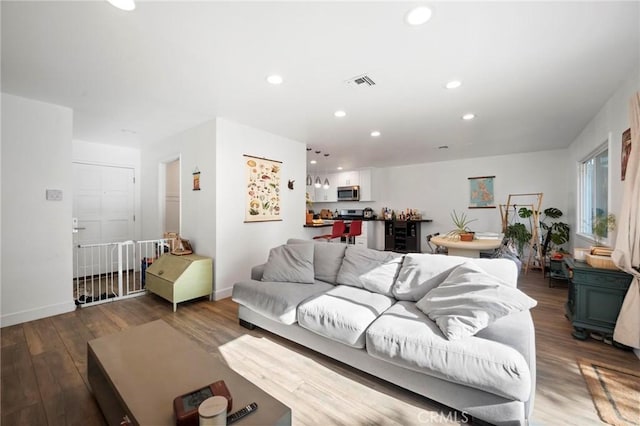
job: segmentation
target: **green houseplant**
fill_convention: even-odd
[[[524,249],[525,245],[531,240],[532,235],[527,228],[523,223],[513,223],[515,224],[508,225],[505,231],[505,238],[509,239],[516,245],[519,257],[523,259]]]
[[[608,235],[608,231],[614,231],[616,227],[616,218],[613,213],[607,214],[601,212],[597,213],[592,221],[592,231],[595,241],[596,246],[603,246],[603,241]]]
[[[564,253],[563,245],[570,240],[570,229],[569,224],[555,220],[563,216],[563,212],[559,209],[554,207],[550,207],[543,210],[539,216],[539,226],[541,230],[542,244],[541,251],[543,256],[549,252]],[[522,206],[518,211],[518,217],[529,220],[529,227],[522,223],[517,223],[507,226],[505,233],[505,237],[509,238],[516,244],[520,258],[522,257],[525,245],[529,243],[532,237],[532,233],[528,230],[532,228],[533,210]]]
[[[563,253],[565,252],[562,246],[569,241],[570,235],[570,228],[568,224],[560,221],[550,221],[550,219],[557,219],[564,215],[562,211],[556,208],[550,207],[543,211],[543,216],[540,222],[540,226],[545,232],[543,243],[543,254],[553,251],[559,253]]]
[[[478,220],[476,219],[469,219],[465,213],[463,212],[459,214],[454,210],[453,210],[450,215],[455,228],[447,233],[447,237],[451,239],[459,239],[462,241],[469,241],[473,240],[473,232],[471,232],[468,226],[471,222]]]

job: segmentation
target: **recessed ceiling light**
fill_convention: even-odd
[[[448,89],[454,89],[460,87],[462,83],[460,81],[456,80],[452,80],[447,83],[445,87]]]
[[[278,85],[282,83],[283,82],[283,78],[279,75],[271,75],[267,77],[267,82],[273,85]]]
[[[342,166],[338,166],[337,169],[338,170],[343,170],[343,167]]]
[[[316,160],[312,160],[311,159],[310,164],[315,164],[318,162]]]
[[[334,112],[334,116],[337,117],[344,117],[346,116],[346,112],[342,110],[338,110]]]
[[[370,135],[373,137],[378,137],[382,134],[378,131],[372,131]]]
[[[475,114],[471,113],[466,113],[468,114],[464,114],[462,117],[463,120],[471,120],[475,118]]]
[[[107,0],[110,4],[119,9],[127,11],[131,11],[135,9],[135,4],[134,0]]]
[[[432,13],[431,9],[425,6],[419,6],[409,11],[405,18],[406,22],[410,25],[415,26],[421,25],[425,23],[431,19]]]
[[[447,149],[449,148],[448,145],[442,145],[437,147],[439,148],[437,149]]]

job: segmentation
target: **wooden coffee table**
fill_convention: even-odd
[[[173,407],[174,398],[219,380],[224,380],[233,398],[233,413],[254,401],[258,404],[258,410],[234,424],[241,425],[291,425],[291,410],[219,361],[188,338],[160,319],[152,322],[93,340],[88,342],[88,378],[94,395],[109,425],[119,425],[126,415],[134,425],[176,425]]]

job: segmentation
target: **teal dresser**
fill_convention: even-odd
[[[573,337],[582,340],[586,339],[591,331],[599,332],[607,336],[612,336],[622,303],[632,280],[632,276],[619,270],[595,268],[585,263],[566,258],[565,265],[568,271],[569,281],[568,299],[565,308],[565,313],[574,328]]]

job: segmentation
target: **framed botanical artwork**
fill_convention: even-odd
[[[632,147],[631,134],[631,130],[630,128],[623,132],[622,137],[622,141],[621,164],[621,180],[624,181],[625,179],[626,172],[628,160],[631,152]]]
[[[200,172],[197,167],[196,168],[192,174],[193,176],[193,189],[194,191],[198,190],[198,192],[201,188],[200,187]]]
[[[495,176],[483,176],[479,177],[472,177],[468,178],[470,185],[470,191],[469,208],[496,208],[494,196],[494,180]]]
[[[244,166],[246,171],[245,204],[245,222],[281,221],[281,194],[280,181],[282,162],[249,155],[244,155]]]

